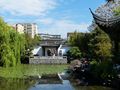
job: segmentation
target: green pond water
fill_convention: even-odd
[[[107,87],[97,86],[77,86],[71,83],[67,80],[64,80],[62,84],[40,84],[38,80],[30,79],[25,79],[25,77],[28,76],[36,76],[44,74],[51,74],[55,73],[62,72],[67,68],[68,68],[68,65],[21,65],[19,66],[6,68],[0,67],[0,83],[0,90],[114,90],[112,89]],[[24,79],[20,79],[20,78],[24,78]],[[1,78],[1,77],[5,77],[3,78]],[[8,79],[5,79],[6,78]]]
[[[6,79],[0,78],[0,90],[114,90],[112,89],[107,87],[97,86],[78,86],[71,84],[68,80],[64,80],[62,84],[38,84],[40,83],[36,80],[32,80],[28,79],[30,80],[26,79]]]

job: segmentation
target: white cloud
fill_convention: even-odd
[[[53,23],[53,19],[51,18],[46,18],[44,19],[36,20],[36,22],[41,22],[42,24],[49,25]]]
[[[36,15],[34,16],[40,15],[44,15],[45,14],[50,10],[55,8],[57,4],[56,0],[0,0],[0,10],[6,11],[14,15]]]
[[[64,11],[65,15],[60,14],[62,15],[59,16],[64,18],[60,19],[57,20],[54,15],[54,18],[50,18],[48,15],[49,18],[43,18],[39,15],[45,15],[51,10],[57,7],[58,5],[58,1],[60,0],[0,0],[0,13],[6,14],[4,13],[8,12],[12,14],[12,16],[20,15],[24,15],[29,16],[29,15],[34,16],[38,16],[36,17],[41,19],[38,20],[38,19],[34,21],[34,20],[32,19],[27,21],[29,21],[33,20],[32,22],[35,22],[39,24],[40,30],[39,32],[43,33],[58,34],[62,35],[65,39],[67,32],[74,32],[76,30],[81,32],[85,32],[88,31],[87,28],[89,25],[89,23],[78,23],[74,21],[69,20],[72,18],[69,13],[69,11],[65,12]],[[7,22],[25,22],[28,20],[26,19],[21,19],[17,18],[15,19],[14,17],[10,18],[7,17],[5,20]],[[64,0],[61,0],[61,2],[65,3]],[[75,1],[73,0],[67,0],[70,1]]]
[[[47,23],[46,27],[44,28],[41,27],[39,32],[42,33],[40,32],[44,33],[57,34],[63,35],[61,36],[64,38],[66,38],[67,33],[70,32],[74,32],[75,30],[81,32],[88,32],[88,29],[87,29],[90,24],[88,23],[79,23],[79,24],[69,20],[58,20],[50,19],[46,19],[49,21],[50,20],[50,23]],[[45,23],[40,22],[43,24]]]

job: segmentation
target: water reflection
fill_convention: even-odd
[[[63,84],[37,84],[33,87],[32,87],[28,90],[74,90],[69,81],[67,80],[63,80]]]
[[[0,90],[114,90],[112,89],[107,87],[97,86],[77,86],[72,84],[71,86],[71,84],[68,80],[64,80],[62,84],[39,84],[37,80],[27,79],[6,79],[0,78]]]
[[[19,79],[6,79],[0,78],[0,90],[28,90],[29,87],[32,87],[30,86],[35,84],[35,81],[33,80]]]
[[[77,90],[114,90],[112,88],[100,86],[74,86],[74,89]]]

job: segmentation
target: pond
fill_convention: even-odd
[[[62,84],[38,84],[30,88],[29,90],[74,90],[74,88],[73,88],[68,80],[64,80]]]
[[[39,80],[35,78],[36,79],[26,78],[26,76],[36,76],[46,74],[51,74],[55,73],[62,72],[69,66],[67,65],[19,65],[21,66],[13,67],[6,68],[0,67],[0,68],[0,90],[113,90],[110,88],[99,86],[77,86],[72,83],[71,83],[67,80],[63,80],[63,82],[62,83],[56,82],[57,83],[46,84],[48,83],[41,84]],[[49,76],[49,82],[53,81]],[[5,77],[3,78],[1,78],[1,77]],[[21,79],[22,78],[24,79]]]
[[[11,79],[6,79],[0,78],[0,90],[114,90],[112,89],[107,87],[97,86],[79,86],[73,85],[67,80],[63,80],[63,83],[61,84],[57,83],[59,84],[41,84],[37,81],[39,80],[27,79],[15,79],[9,78]]]
[[[98,86],[74,86],[74,90],[115,90],[113,89],[108,87]]]

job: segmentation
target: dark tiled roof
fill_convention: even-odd
[[[112,18],[107,19],[103,18],[102,18],[99,16],[95,14],[91,11],[92,14],[96,24],[104,31],[109,35],[111,39],[117,40],[120,41],[120,16],[115,16]]]
[[[99,16],[95,14],[91,11],[91,8],[90,10],[91,12],[95,21],[95,23],[101,26],[108,27],[113,27],[119,24],[120,24],[120,16],[116,16],[108,19],[102,18]]]

